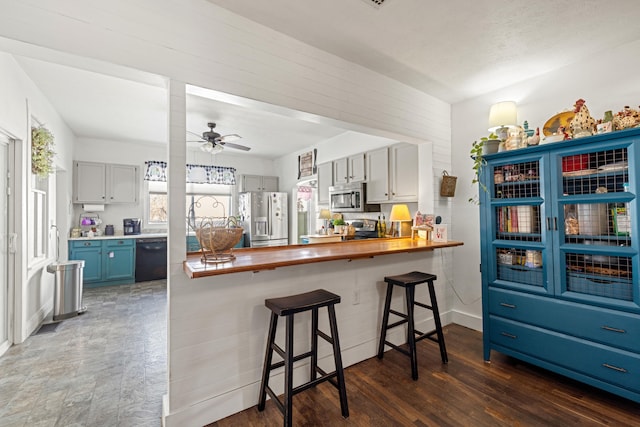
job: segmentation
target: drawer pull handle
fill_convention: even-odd
[[[602,366],[619,372],[625,373],[629,372],[626,369],[612,365],[605,363],[603,363]]]
[[[516,335],[505,332],[501,332],[501,336],[502,335],[509,338],[514,339],[518,338],[517,337]]]
[[[609,331],[621,333],[626,333],[626,330],[612,327],[604,325],[600,328]]]
[[[516,307],[516,305],[507,303],[500,303],[501,306],[508,308],[515,309]]]

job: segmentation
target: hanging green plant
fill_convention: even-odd
[[[53,172],[53,157],[55,153],[53,150],[54,140],[54,136],[48,129],[41,125],[37,127],[32,127],[31,164],[32,173],[44,178]]]

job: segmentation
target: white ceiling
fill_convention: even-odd
[[[391,77],[451,103],[474,97],[588,58],[596,58],[599,52],[640,39],[640,2],[636,0],[616,0],[609,2],[594,0],[387,0],[377,9],[373,0],[207,0],[212,3],[323,50]]]
[[[385,0],[381,8],[373,7],[373,0],[268,0],[207,0],[212,3],[309,44],[386,75],[452,103],[471,98],[588,58],[596,59],[599,52],[640,39],[640,3],[636,0],[618,0],[609,3],[598,0],[446,0]],[[166,93],[162,78],[129,70],[105,71],[103,65],[69,66],[48,62],[16,56],[17,61],[50,101],[78,137],[145,142],[166,142]],[[250,154],[271,158],[281,157],[346,131],[330,124],[299,120],[273,108],[267,111],[248,102],[228,101],[211,92],[194,90],[187,98],[187,129],[201,134],[210,120],[218,123],[216,131],[222,134],[235,133],[244,137],[238,143],[251,147]],[[71,64],[68,57],[62,63]]]
[[[150,79],[146,76],[121,78],[76,68],[19,56],[15,56],[18,63],[50,101],[77,137],[83,138],[152,143],[163,143],[167,141],[166,92],[162,79]],[[192,93],[187,95],[187,130],[199,135],[208,130],[207,122],[217,122],[215,131],[223,135],[233,133],[241,135],[243,139],[233,142],[250,147],[249,154],[267,158],[276,158],[315,144],[347,131],[333,126],[305,121],[250,106],[242,105],[242,100],[212,91],[191,88]],[[199,140],[192,134],[187,134],[187,141]],[[229,152],[241,155],[245,152],[224,148]],[[229,102],[217,101],[225,97]],[[199,143],[195,142],[190,146],[197,147]],[[250,104],[248,99],[244,104]]]

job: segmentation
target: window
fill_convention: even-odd
[[[230,185],[210,184],[197,184],[189,183],[186,188],[185,213],[185,220],[189,214],[189,210],[193,203],[203,196],[213,196],[219,201],[220,205],[216,207],[208,206],[202,206],[197,211],[197,216],[227,217],[231,216],[233,209],[233,202],[232,191],[234,186]],[[147,186],[147,203],[146,218],[147,224],[154,226],[166,226],[168,217],[168,212],[167,183],[163,182],[145,181]]]
[[[33,174],[32,185],[28,206],[28,247],[29,265],[34,265],[39,262],[44,260],[48,255],[49,231],[48,227],[49,217],[49,177],[41,178]]]

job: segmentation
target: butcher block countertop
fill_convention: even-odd
[[[183,264],[184,271],[191,278],[197,278],[249,271],[272,270],[276,268],[305,264],[338,260],[349,260],[401,253],[427,251],[464,245],[463,242],[456,241],[440,242],[427,241],[423,239],[412,239],[408,238],[370,239],[308,245],[294,245],[274,247],[235,249],[234,254],[236,258],[232,261],[220,263],[202,263],[200,253],[189,253]]]

